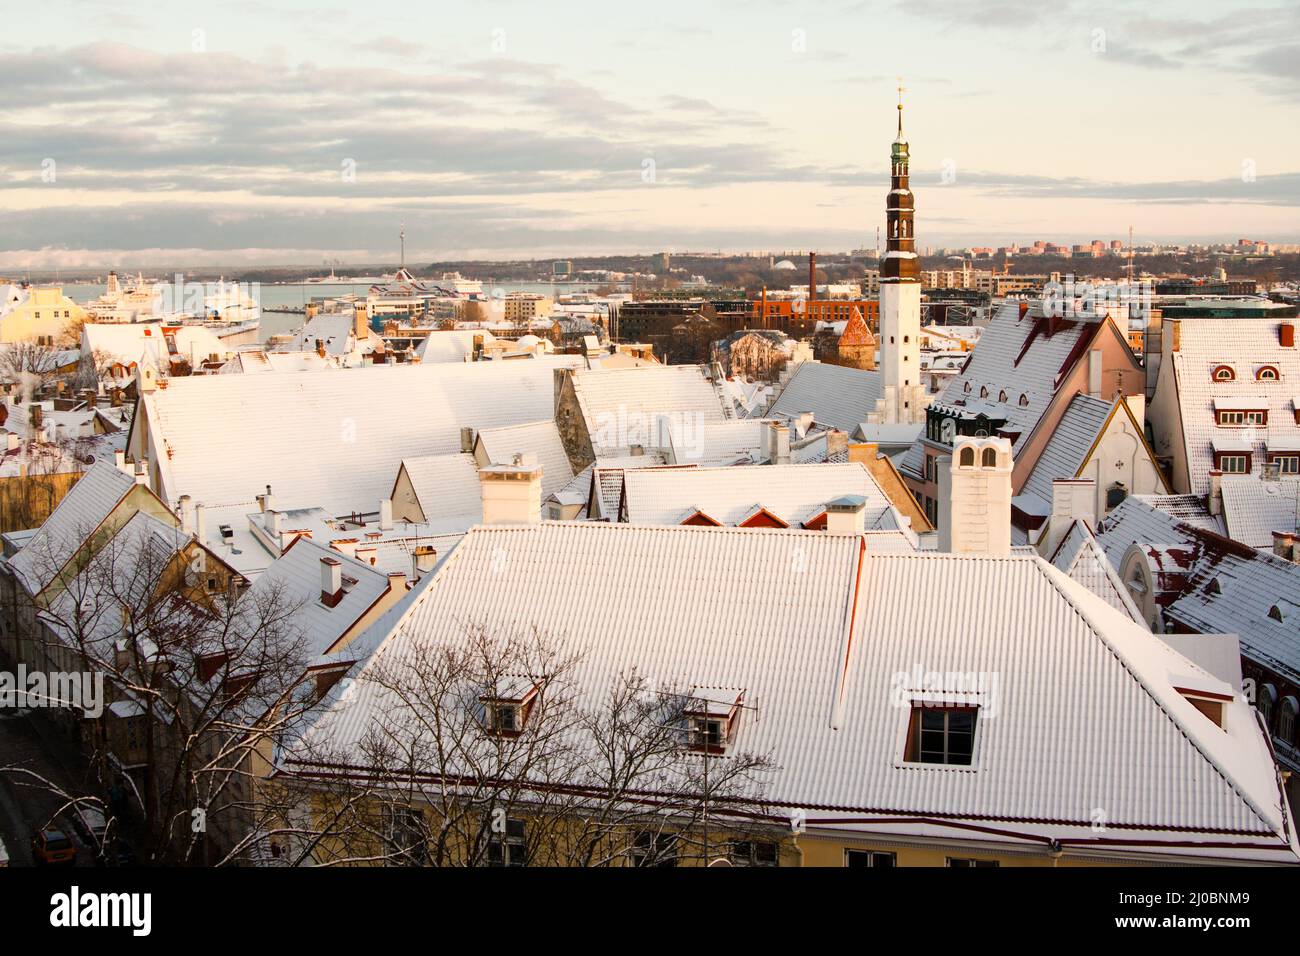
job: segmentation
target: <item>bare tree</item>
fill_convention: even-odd
[[[594,693],[579,681],[583,661],[542,632],[496,637],[480,626],[471,626],[462,641],[446,646],[415,645],[392,657],[381,655],[357,678],[344,706],[363,706],[368,725],[355,739],[339,739],[338,721],[324,720],[285,761],[300,802],[312,810],[298,813],[292,861],[333,865],[367,863],[445,866],[520,865],[603,866],[704,862],[727,856],[737,841],[782,839],[764,811],[763,782],[772,768],[768,757],[744,752],[717,753],[691,747],[688,715],[696,701],[682,688],[658,686],[637,673],[620,674],[610,687]]]

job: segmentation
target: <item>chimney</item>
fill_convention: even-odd
[[[335,558],[326,556],[320,559],[321,573],[321,602],[330,608],[337,605],[343,596],[342,581],[342,563]]]
[[[767,449],[770,464],[790,464],[790,437],[788,425],[778,422],[773,422],[769,424]]]
[[[875,461],[878,455],[878,443],[849,443],[847,449],[849,462],[867,464]]]
[[[1287,319],[1281,322],[1279,329],[1279,346],[1286,348],[1295,348],[1295,325],[1294,320]]]
[[[1210,470],[1208,474],[1209,480],[1209,488],[1206,505],[1209,513],[1216,516],[1222,514],[1223,505],[1222,492],[1222,480],[1223,472],[1219,470]]]
[[[1103,397],[1102,392],[1103,353],[1101,349],[1095,348],[1088,352],[1088,390],[1091,397],[1099,399]]]
[[[951,457],[946,457],[939,462],[940,537],[939,550],[954,553],[983,554],[1007,554],[1010,549],[1012,470],[1011,442],[1004,438],[973,438],[962,436],[956,439]]]
[[[541,486],[542,468],[533,455],[516,455],[511,465],[489,465],[479,470],[481,489],[483,518],[484,524],[507,523],[539,523],[541,513]]]
[[[264,513],[274,509],[275,502],[272,493],[271,486],[267,484],[265,494],[257,496],[260,511]]]
[[[263,519],[263,527],[272,535],[277,537],[281,535],[283,528],[283,516],[281,512],[271,510],[267,511]]]
[[[389,591],[395,593],[404,591],[406,587],[406,576],[404,572],[396,571],[391,571],[387,573]]]
[[[180,496],[178,504],[178,514],[181,524],[181,532],[187,535],[192,535],[194,531],[193,510],[192,499],[190,495],[186,494]]]
[[[133,474],[133,469],[126,463],[125,456],[125,451],[121,450],[115,450],[114,455],[114,463],[117,468],[127,474]]]
[[[357,548],[359,541],[355,538],[348,538],[344,539],[338,539],[331,542],[330,547],[342,554],[349,557],[355,557]]]
[[[147,485],[148,481],[147,458],[143,458],[134,465],[134,480],[137,485]]]
[[[388,531],[393,529],[393,518],[392,499],[386,498],[381,500],[379,514],[379,527],[381,531]]]
[[[15,432],[9,432],[7,435],[7,447],[8,451],[15,451],[20,447],[21,441],[20,437]],[[116,454],[122,454],[120,451]]]
[[[865,530],[865,518],[866,498],[858,495],[848,495],[834,499],[826,504],[826,531],[832,533],[862,534]]]
[[[474,452],[475,435],[472,427],[462,427],[460,430],[460,449],[462,454],[470,454]]]
[[[30,434],[34,436],[41,431],[43,424],[43,409],[41,405],[37,403],[32,403],[29,407]]]
[[[146,394],[154,392],[157,386],[157,379],[155,370],[150,366],[146,365],[137,368],[137,391],[141,394]]]
[[[848,449],[848,437],[847,433],[841,430],[832,428],[827,433],[827,457],[829,458],[842,453],[846,453]]]
[[[808,301],[809,307],[815,301],[816,291],[816,252],[810,252],[809,257],[809,286]],[[811,313],[811,309],[808,309],[805,318]]]
[[[1052,509],[1045,533],[1037,545],[1040,554],[1049,560],[1074,520],[1082,520],[1095,527],[1097,517],[1096,484],[1094,478],[1083,479],[1055,479],[1052,483]]]
[[[204,506],[201,504],[194,505],[194,533],[196,538],[201,542],[206,541],[206,514]]]
[[[794,420],[797,431],[797,437],[801,439],[806,436],[814,421],[814,412],[810,411],[803,411],[798,414]]]
[[[437,553],[434,547],[430,545],[416,545],[412,556],[413,572],[413,578],[419,579],[422,575],[433,570],[437,559]]]
[[[354,309],[354,334],[358,344],[364,341],[368,338],[369,330],[369,321],[366,306],[362,305],[357,305]]]
[[[1273,543],[1273,552],[1276,556],[1293,563],[1300,563],[1300,548],[1296,547],[1300,539],[1300,535],[1295,532],[1279,531],[1272,531]]]

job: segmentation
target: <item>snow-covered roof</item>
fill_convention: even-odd
[[[623,477],[624,520],[634,524],[677,524],[697,509],[723,525],[738,525],[760,507],[795,528],[821,514],[828,502],[843,495],[859,495],[866,499],[865,526],[874,528],[892,505],[865,466],[859,463],[827,464],[754,465],[714,468],[674,468],[627,471]]]
[[[692,427],[707,421],[721,421],[732,417],[729,401],[707,376],[704,368],[696,365],[665,366],[656,364],[629,368],[575,369],[572,374],[574,390],[597,456],[618,453],[634,445],[650,446],[655,444],[661,418],[685,422]]]
[[[1050,559],[1055,567],[1099,597],[1112,607],[1126,614],[1134,621],[1145,626],[1144,618],[1087,523],[1081,520],[1074,520]]]
[[[572,686],[594,706],[630,670],[659,684],[740,688],[747,705],[730,748],[772,758],[763,801],[783,820],[792,808],[816,808],[817,826],[973,838],[965,824],[986,827],[974,838],[1042,846],[1048,838],[1104,855],[1120,833],[1126,852],[1159,847],[1165,853],[1297,862],[1295,835],[1268,746],[1251,707],[1224,684],[1038,557],[874,553],[859,536],[781,531],[544,522],[536,526],[478,526],[392,621],[364,670],[332,694],[306,741],[329,740],[335,760],[365,766],[364,739],[380,725],[400,734],[405,709],[372,673],[407,666],[425,649],[457,646],[473,627],[499,637],[545,633],[559,655],[576,660]],[[912,703],[954,693],[979,706],[975,761],[968,767],[911,764],[903,758]],[[1226,688],[1224,730],[1214,724],[1175,688]],[[566,786],[596,785],[592,780],[566,776]],[[1107,832],[1097,839],[1098,809]]]
[[[1128,547],[1137,540],[1165,545],[1187,544],[1194,539],[1193,529],[1199,528],[1221,534],[1224,530],[1218,518],[1209,514],[1200,500],[1192,495],[1130,495],[1104,517],[1097,530],[1097,536],[1111,564],[1118,568]]]
[[[554,419],[550,417],[540,421],[481,430],[476,439],[491,464],[511,464],[515,454],[532,455],[542,468],[542,493],[543,499],[566,485],[575,475]]]
[[[494,340],[495,336],[488,330],[433,330],[416,346],[416,354],[420,361],[426,363],[463,362],[471,360],[474,349],[474,341],[476,337],[485,343]]]
[[[1006,428],[1019,433],[1012,451],[1017,456],[1052,402],[1071,356],[1078,354],[1083,342],[1098,333],[1099,323],[1054,321],[1043,317],[1041,302],[1031,302],[1022,317],[1020,302],[1008,300],[996,311],[981,335],[962,371],[948,379],[943,391],[932,406],[977,410],[993,418],[1006,419]],[[922,443],[916,442],[903,459],[903,470],[919,477],[924,472]]]
[[[482,509],[480,481],[474,455],[457,453],[448,455],[435,455],[403,459],[401,464],[411,484],[427,524],[435,531],[442,533],[463,531],[482,520]]]
[[[150,366],[165,375],[169,369],[169,354],[185,359],[195,366],[214,355],[223,360],[231,355],[232,349],[207,327],[202,325],[182,325],[169,333],[161,323],[87,323],[82,326],[81,352],[88,357],[101,353],[124,365]],[[176,351],[171,354],[167,340],[170,336]]]
[[[293,372],[318,370],[329,367],[329,362],[315,350],[294,351],[280,350],[266,351],[260,347],[241,349],[219,370],[222,374],[240,373]]]
[[[878,371],[857,369],[818,362],[804,362],[799,365],[768,411],[767,416],[793,418],[804,412],[812,412],[817,423],[829,427],[837,428],[850,434],[874,411],[881,394],[881,377]]]
[[[92,466],[69,490],[29,542],[8,562],[31,595],[38,594],[50,584],[85,541],[103,523],[135,486],[134,478],[110,463],[101,461]]]
[[[1223,515],[1229,537],[1252,547],[1271,550],[1273,544],[1272,531],[1295,531],[1300,524],[1300,476],[1280,476],[1278,480],[1265,480],[1259,475],[1225,475],[1221,479]]]
[[[486,428],[537,421],[553,414],[553,368],[540,361],[424,364],[395,364],[366,368],[325,370],[291,375],[203,376],[172,379],[169,386],[144,395],[133,429],[148,428],[162,480],[160,491],[169,501],[184,493],[210,508],[239,503],[251,504],[268,483],[285,506],[322,506],[332,513],[373,512],[389,493],[401,459],[460,452],[462,427]]]
[[[1240,448],[1255,452],[1253,466],[1256,470],[1265,462],[1265,451],[1300,449],[1300,428],[1293,399],[1300,381],[1300,350],[1279,346],[1279,320],[1266,318],[1187,318],[1178,320],[1178,350],[1171,353],[1191,492],[1206,495],[1216,439],[1235,438]],[[1218,426],[1215,408],[1239,408],[1247,406],[1269,412],[1266,427]],[[1275,367],[1279,376],[1274,380],[1257,380],[1258,371],[1265,365]],[[1226,381],[1215,378],[1215,368],[1225,365],[1232,369],[1233,377]]]

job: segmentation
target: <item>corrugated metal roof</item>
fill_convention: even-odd
[[[572,374],[574,389],[597,456],[617,454],[633,445],[660,447],[661,418],[695,427],[705,422],[726,420],[731,416],[723,392],[707,378],[703,367],[694,365],[670,366],[649,365],[640,367],[605,369],[577,369]]]
[[[373,511],[389,493],[401,459],[460,452],[460,427],[488,428],[537,421],[553,415],[553,366],[547,362],[517,361],[400,365],[307,372],[293,375],[203,376],[172,379],[168,387],[145,395],[139,427],[147,420],[162,476],[161,492],[170,502],[183,493],[210,507],[249,502],[268,484],[286,506],[322,506],[333,514]]]
[[[1258,475],[1224,475],[1221,482],[1224,520],[1230,537],[1252,547],[1271,550],[1273,544],[1272,531],[1295,531],[1300,523],[1300,477],[1283,477],[1276,481],[1266,481]]]
[[[474,456],[467,454],[452,454],[403,459],[401,465],[406,471],[424,515],[425,523],[433,533],[462,532],[482,520],[482,503],[479,473]]]
[[[819,514],[828,502],[843,495],[862,495],[866,500],[865,525],[874,526],[883,512],[891,510],[891,502],[862,463],[830,464],[753,465],[718,468],[674,469],[645,469],[624,473],[623,486],[627,521],[634,524],[676,524],[685,510],[700,510],[725,525],[738,525],[759,505],[793,527]]]
[[[805,361],[799,365],[769,410],[769,417],[793,418],[804,412],[813,412],[815,421],[820,425],[836,428],[850,434],[875,411],[882,389],[880,372]]]
[[[515,453],[532,454],[543,468],[542,481],[542,494],[544,499],[566,485],[575,476],[554,419],[549,417],[542,421],[482,430],[478,436],[491,464],[510,464]]]
[[[1196,841],[1227,833],[1287,850],[1280,832],[1289,821],[1267,745],[1249,706],[1239,699],[1227,705],[1227,731],[1217,727],[1173,689],[1181,674],[1212,684],[1213,678],[1039,558],[870,553],[860,563],[858,536],[730,529],[671,528],[563,522],[474,528],[380,643],[367,669],[338,696],[313,731],[364,764],[359,744],[381,713],[391,722],[401,710],[368,670],[410,667],[422,650],[462,641],[469,626],[500,637],[545,632],[561,654],[578,654],[574,684],[597,701],[618,676],[632,671],[663,683],[743,688],[749,704],[733,748],[770,756],[776,765],[766,795],[776,805],[885,815],[1016,822],[1021,830],[1090,826],[1101,817],[1110,832]],[[980,708],[974,765],[960,768],[907,764],[902,759],[911,702],[928,693],[960,692],[962,683]]]
[[[1051,514],[1052,480],[1076,478],[1085,463],[1085,458],[1100,436],[1101,432],[1116,405],[1081,394],[1073,398],[1036,462],[1021,491],[1021,495],[1034,497],[1047,508],[1033,513]]]
[[[1127,615],[1138,624],[1145,626],[1145,620],[1086,522],[1075,520],[1062,540],[1052,560],[1054,566],[1115,609]]]

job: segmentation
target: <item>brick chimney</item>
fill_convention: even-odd
[[[1284,319],[1279,326],[1279,345],[1284,348],[1295,348],[1295,322],[1291,319]]]
[[[489,465],[479,470],[481,488],[483,519],[484,524],[509,523],[540,523],[541,507],[542,467],[533,455],[517,455],[510,465]]]
[[[365,305],[357,305],[354,309],[354,334],[357,341],[358,345],[367,340],[369,332],[369,318]]]
[[[1273,543],[1273,552],[1276,556],[1293,563],[1300,563],[1300,536],[1297,532],[1279,531],[1272,531]]]
[[[1011,550],[1012,444],[1004,438],[975,438],[957,437],[951,458],[946,457],[939,462],[940,536],[939,550],[954,553],[985,554],[1006,554]]]

